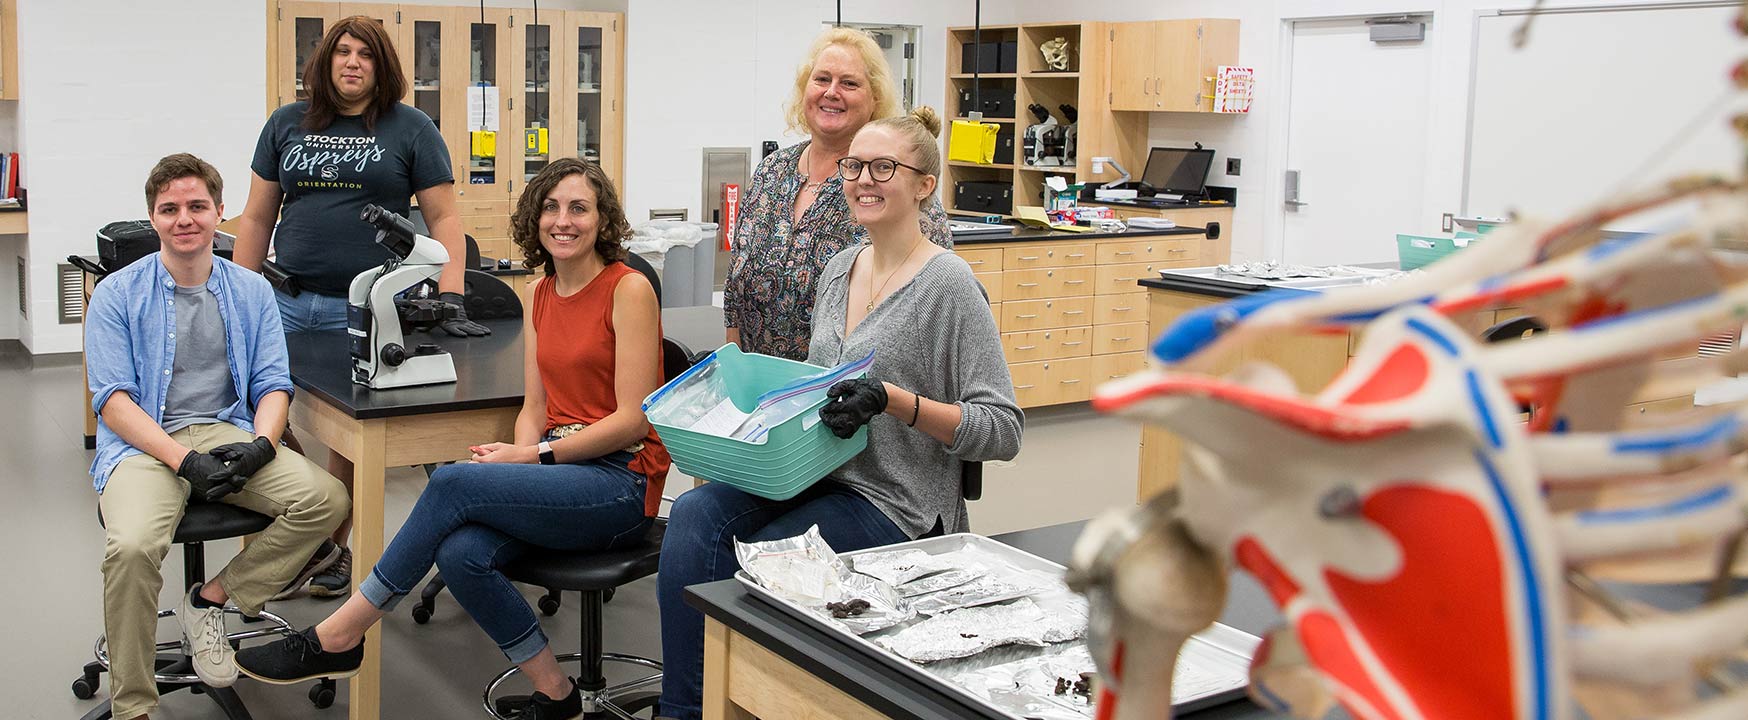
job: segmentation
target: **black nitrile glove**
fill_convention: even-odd
[[[239,480],[238,487],[242,486],[240,481],[251,477],[276,457],[276,446],[267,438],[258,436],[253,441],[232,443],[210,449],[209,454],[226,463],[227,467]]]
[[[464,297],[461,293],[445,292],[439,294],[438,299],[453,306],[455,310],[455,317],[440,322],[439,327],[444,331],[454,337],[485,336],[491,334],[490,329],[476,322],[470,321],[467,317],[465,309]]]
[[[184,458],[178,469],[177,474],[190,482],[191,486],[190,498],[191,502],[212,502],[241,487],[229,466],[212,455],[191,450]]]
[[[884,385],[881,381],[865,378],[858,378],[838,382],[828,389],[827,396],[832,400],[819,411],[820,419],[838,438],[847,439],[854,435],[858,428],[866,424],[875,416],[884,412],[889,400]]]

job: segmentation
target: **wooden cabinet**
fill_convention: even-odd
[[[1110,109],[1118,111],[1162,112],[1212,112],[1211,87],[1207,79],[1214,75],[1219,65],[1237,65],[1239,20],[1231,19],[1183,19],[1113,24],[1107,33],[1111,48],[1108,80]]]
[[[268,110],[307,97],[301,71],[334,21],[361,14],[382,21],[400,57],[408,91],[403,101],[430,116],[449,148],[460,218],[487,257],[522,258],[510,240],[508,218],[520,190],[537,171],[558,157],[579,157],[598,163],[623,188],[623,17],[616,13],[553,10],[540,13],[537,24],[530,8],[478,8],[380,3],[280,1],[270,21]],[[495,98],[498,123],[489,140],[475,137],[480,100]]]
[[[0,100],[19,100],[20,94],[17,54],[17,5],[19,0],[0,0]]]
[[[1086,401],[1099,383],[1134,372],[1146,365],[1144,351],[1151,338],[1146,292],[1136,281],[1165,267],[1227,262],[1227,255],[1205,255],[1204,237],[1194,235],[1103,238],[1067,238],[967,245],[954,251],[971,265],[989,294],[1020,406],[1031,407]]]

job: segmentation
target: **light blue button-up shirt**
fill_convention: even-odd
[[[95,489],[101,493],[116,465],[129,456],[143,453],[109,429],[101,410],[115,392],[126,392],[155,422],[162,423],[166,395],[172,376],[176,343],[175,282],[156,254],[152,254],[110,275],[94,289],[85,317],[85,354],[87,381],[98,418],[96,458],[91,468]],[[205,286],[217,299],[226,332],[229,369],[238,401],[218,414],[218,419],[253,433],[254,408],[265,395],[275,391],[293,392],[281,319],[272,288],[264,278],[222,258],[213,257],[214,268]]]

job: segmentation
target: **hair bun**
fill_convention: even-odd
[[[911,110],[910,117],[919,123],[932,136],[939,137],[942,125],[940,117],[932,107],[924,105]]]

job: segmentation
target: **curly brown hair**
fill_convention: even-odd
[[[594,243],[595,251],[606,264],[622,260],[628,255],[624,244],[632,235],[631,226],[621,204],[614,184],[599,165],[574,157],[554,160],[528,182],[521,194],[511,220],[512,239],[524,255],[523,266],[528,269],[541,269],[550,275],[555,273],[553,260],[540,243],[539,226],[543,203],[554,188],[568,176],[580,174],[587,178],[596,193],[596,211],[600,218]]]

